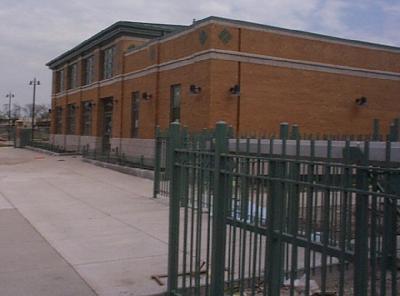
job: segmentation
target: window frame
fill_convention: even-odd
[[[82,119],[82,124],[81,135],[86,136],[91,136],[92,134],[92,119],[93,103],[90,101],[84,101],[86,102],[82,102],[82,107],[81,105],[82,111],[82,115],[81,113]]]
[[[182,89],[181,84],[175,84],[170,86],[170,122],[173,122],[177,120],[180,121],[181,119],[181,109],[182,93]],[[179,91],[178,93],[175,91]],[[177,101],[176,103],[176,99],[178,99]],[[178,94],[178,96],[175,95]],[[177,105],[179,106],[174,106]]]
[[[78,86],[77,79],[77,65],[78,67],[77,63],[74,63],[68,66],[68,89],[73,89],[77,87]]]
[[[62,107],[58,106],[57,108],[56,106],[56,134],[62,134],[63,118],[63,111]]]
[[[67,107],[67,118],[66,134],[71,135],[77,134],[76,133],[76,105],[74,104],[68,104]]]
[[[83,67],[84,71],[83,80],[83,85],[87,85],[93,83],[94,81],[94,55],[91,55],[83,60]]]
[[[115,50],[115,46],[111,46],[103,50],[102,55],[103,59],[103,63],[102,74],[103,79],[108,79],[113,77],[114,76]]]
[[[65,89],[65,69],[60,69],[56,71],[56,93],[59,93],[64,91]]]
[[[134,91],[131,95],[131,137],[134,138],[138,138],[139,134],[139,129],[140,121],[139,123],[140,115],[140,105],[141,101],[140,96],[140,92],[138,91]]]

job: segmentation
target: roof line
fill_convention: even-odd
[[[137,37],[151,38],[156,38],[161,36],[181,29],[186,26],[178,25],[161,24],[151,23],[146,23],[123,21],[119,21],[102,30],[91,37],[85,40],[74,47],[48,62],[46,66],[50,67],[54,67],[60,64],[63,60],[77,56],[78,54],[91,48],[104,41],[114,37],[119,34],[123,33],[127,33],[127,35],[135,35],[136,32]]]
[[[198,23],[206,22],[211,20],[228,22],[234,24],[246,26],[257,27],[263,29],[268,29],[272,31],[276,31],[286,33],[305,36],[342,42],[351,43],[358,45],[370,46],[385,49],[399,51],[400,53],[400,47],[371,42],[344,38],[333,36],[316,33],[306,31],[291,29],[284,28],[246,21],[232,19],[214,16],[210,16],[195,22]]]
[[[348,39],[332,36],[309,32],[278,27],[256,23],[214,16],[210,16],[203,19],[199,20],[188,26],[150,23],[146,23],[123,21],[117,22],[103,30],[47,63],[46,66],[51,68],[60,64],[63,60],[77,56],[80,53],[94,46],[119,34],[125,33],[142,37],[148,37],[149,41],[134,49],[135,50],[148,46],[154,42],[158,42],[171,37],[175,35],[194,28],[202,24],[210,21],[225,22],[233,25],[244,26],[288,34],[301,37],[306,37],[333,42],[341,42],[349,45],[366,47],[372,49],[392,51],[400,54],[400,47],[393,46],[357,40]]]
[[[393,46],[363,41],[348,39],[326,35],[315,33],[297,30],[283,28],[251,22],[212,16],[206,18],[199,20],[188,26],[170,33],[170,34],[149,40],[143,44],[127,51],[127,54],[130,54],[152,45],[152,44],[173,38],[179,34],[183,34],[187,31],[194,29],[210,22],[217,22],[240,26],[244,26],[261,29],[262,30],[268,30],[272,32],[284,34],[317,40],[321,40],[326,42],[339,43],[351,46],[357,46],[375,50],[385,50],[391,52],[400,53],[400,47]]]

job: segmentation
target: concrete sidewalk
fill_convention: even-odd
[[[33,226],[43,237],[79,274],[94,290],[99,295],[150,295],[165,292],[165,286],[160,286],[149,278],[153,274],[165,273],[167,264],[168,208],[165,202],[158,201],[151,199],[152,181],[134,177],[91,165],[72,157],[49,156],[21,149],[0,148],[0,205],[15,207]],[[78,293],[65,293],[56,295],[92,295],[90,290],[82,291]],[[3,258],[0,252],[0,265],[1,267]]]
[[[0,295],[5,296],[23,295],[38,296],[88,295],[96,295],[76,272],[43,238],[17,210],[12,208],[4,209],[5,201],[2,201],[3,206],[0,210]]]

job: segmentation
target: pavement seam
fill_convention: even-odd
[[[87,178],[92,180],[96,180],[98,182],[103,184],[107,184],[127,193],[136,195],[136,196],[144,198],[152,198],[151,196],[147,196],[138,194],[128,191],[124,188],[116,185],[117,184],[106,182],[108,181],[101,180],[91,176],[85,175],[73,169],[69,168],[72,171],[76,174]],[[106,169],[111,172],[114,173],[120,174],[126,176],[134,177],[136,178],[140,178],[142,177],[129,175],[120,172],[118,171],[112,170],[102,167],[96,166],[92,164],[83,162],[80,163],[92,165],[100,169]],[[154,201],[158,203],[163,203],[161,202],[163,201],[154,199]],[[141,178],[147,181],[149,181],[149,180],[145,178]]]
[[[168,256],[167,252],[166,254],[157,255],[140,257],[128,257],[115,259],[107,260],[102,260],[84,263],[78,263],[74,265],[78,267],[82,266],[85,266],[98,264],[107,263],[117,262],[127,260],[132,260],[132,261],[136,260],[140,260],[153,258],[162,257]]]
[[[0,194],[8,201],[21,216],[38,234],[43,240],[49,244],[49,245],[56,253],[75,273],[87,286],[93,293],[95,295],[99,295],[89,283],[81,275],[67,259],[49,242],[42,234],[20,211],[10,199],[8,199],[6,195],[0,190]]]
[[[73,199],[80,202],[85,205],[107,216],[108,216],[130,228],[134,229],[145,234],[154,239],[165,244],[168,244],[168,242],[161,239],[145,231],[140,228],[134,226],[122,220],[103,210],[96,207],[91,204],[80,199],[76,197],[62,188],[53,184],[48,182],[48,180],[44,179],[43,179],[46,183],[61,191],[68,196]]]

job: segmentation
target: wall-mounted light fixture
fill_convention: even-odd
[[[51,114],[52,113],[52,109],[48,109],[48,113]]]
[[[150,100],[152,97],[152,95],[146,92],[142,93],[142,99],[145,100]]]
[[[365,106],[367,103],[367,98],[363,96],[358,98],[355,101],[356,105],[361,106]]]
[[[193,94],[199,94],[201,91],[201,87],[199,86],[197,86],[193,84],[191,85],[190,86],[190,93]]]
[[[240,94],[240,86],[239,84],[235,84],[234,86],[229,89],[229,93],[230,92],[232,96],[239,96]]]

